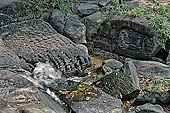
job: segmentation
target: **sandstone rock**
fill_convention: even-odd
[[[159,105],[145,104],[146,105],[138,106],[136,109],[136,113],[165,113],[165,112],[161,106]]]
[[[110,74],[105,76],[99,80],[98,81],[96,84],[96,86],[103,90],[105,92],[115,97],[121,98],[129,94],[138,89],[135,83],[134,84],[134,80],[133,76],[126,74],[125,74],[121,72],[114,72],[114,71]]]
[[[102,22],[106,19],[107,15],[106,15],[99,11],[100,12],[97,12],[93,14],[83,18],[83,22],[85,25],[87,29],[87,34],[86,35],[90,43],[91,39],[89,38],[91,38],[97,34],[97,31]]]
[[[63,34],[65,26],[66,20],[65,21],[66,15],[67,14],[63,11],[57,10],[59,9],[55,9],[52,11],[51,20],[51,24],[55,30],[62,34]]]
[[[74,15],[60,11],[56,9],[54,10],[53,10],[51,19],[51,23],[55,30],[57,30],[57,31],[70,39],[75,43],[86,43],[86,28],[84,24],[82,23],[77,15]]]
[[[134,64],[130,58],[126,58],[125,61],[125,63],[123,67],[122,68],[123,73],[128,76],[129,76],[130,80],[131,78],[133,83],[131,83],[135,85],[134,86],[138,88],[139,89],[140,89],[139,86],[139,81],[138,77],[137,70]]]
[[[2,0],[1,2],[0,0],[0,13],[6,14],[12,17],[17,21],[22,21],[31,19],[40,18],[46,21],[48,21],[51,14],[51,9],[50,9],[39,7],[37,11],[37,7],[35,7],[35,4],[30,2],[31,1],[19,0],[5,0],[7,1]]]
[[[115,16],[108,20],[105,20],[98,30],[98,32],[96,37],[95,39],[94,37],[92,41],[94,45],[94,48],[99,48],[109,52],[114,53],[114,52],[120,55],[127,57],[142,59],[149,59],[156,54],[155,50],[156,51],[158,52],[161,46],[161,42],[154,31],[154,30],[148,21],[136,18],[133,18],[125,16]]]
[[[104,71],[105,75],[112,73],[113,70],[120,70],[120,69],[123,65],[121,62],[114,59],[108,59],[110,60],[106,60],[102,62],[102,70]]]
[[[98,98],[92,98],[88,101],[76,102],[78,103],[76,103],[71,106],[73,110],[77,113],[123,113],[124,109],[123,111],[121,100],[120,100],[116,98],[112,97],[109,95],[105,93],[102,93],[100,97]]]
[[[0,27],[7,24],[11,23],[11,22],[15,20],[11,17],[5,14],[0,13]]]
[[[29,21],[25,21],[18,23],[14,23],[10,25],[1,27],[0,30],[0,34],[4,32],[2,31],[7,31],[11,34],[3,38],[3,41],[5,45],[14,51],[17,55],[20,58],[24,59],[27,63],[31,65],[31,68],[34,68],[34,64],[40,62],[50,61],[53,65],[56,70],[60,70],[64,76],[65,75],[71,76],[75,75],[77,76],[82,74],[82,71],[86,68],[91,65],[91,62],[89,57],[85,51],[83,51],[83,49],[72,42],[67,38],[58,33],[47,23],[41,20],[27,20]],[[78,74],[73,74],[76,73]]]
[[[169,66],[170,62],[170,52],[169,50],[168,56],[166,60],[166,62]]]
[[[137,73],[142,75],[145,76],[150,76],[155,77],[159,75],[163,77],[166,77],[170,75],[170,67],[167,65],[163,64],[159,62],[151,61],[144,61],[136,60],[132,60],[132,61],[135,65],[136,67]]]
[[[82,17],[93,14],[94,13],[98,11],[99,11],[99,6],[95,4],[86,4],[88,3],[84,4],[83,3],[79,5],[77,9],[77,14]]]
[[[38,93],[38,89],[35,88],[31,82],[23,78],[20,74],[7,70],[0,70],[0,112],[3,113],[18,113],[22,112],[27,113],[55,113],[53,110],[45,105],[44,104],[40,98]],[[59,111],[58,113],[60,113]]]
[[[105,6],[112,2],[112,0],[100,0],[99,5],[101,6]]]
[[[134,103],[136,105],[140,105],[148,103],[155,104],[164,105],[168,105],[170,102],[170,91],[163,91],[165,92],[157,91],[149,91],[151,92],[147,92],[142,96],[137,97]]]
[[[0,40],[0,69],[15,68],[19,68],[21,66],[21,62],[18,56],[9,48],[4,45],[1,39]],[[24,65],[23,63],[22,65]]]

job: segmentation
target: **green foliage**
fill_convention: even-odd
[[[150,89],[151,90],[159,90],[164,91],[165,90],[169,90],[170,86],[170,77],[165,78],[160,76],[159,74],[157,77],[156,75],[156,78],[151,82],[152,86]]]
[[[58,8],[56,9],[62,10],[67,12],[71,12],[71,9],[69,3],[65,0],[51,0],[51,2],[50,3],[53,8]]]
[[[71,13],[69,12],[71,12],[71,8],[69,2],[68,4],[67,0],[25,0],[25,2],[26,2],[28,6],[32,7],[33,12],[34,11],[38,11],[43,8],[56,8],[63,11]]]
[[[102,11],[105,11],[111,13],[109,14],[118,15],[127,15],[135,17],[143,18],[151,21],[154,28],[155,28],[163,43],[165,46],[165,42],[170,38],[170,4],[169,4],[165,6],[161,5],[156,1],[155,6],[156,7],[150,8],[152,7],[147,7],[136,5],[131,5],[123,4],[119,5],[118,0],[112,0],[112,3],[109,5],[103,8],[102,7]]]

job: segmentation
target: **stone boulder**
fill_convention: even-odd
[[[118,70],[119,71],[123,65],[121,62],[114,59],[109,59],[102,62],[102,69],[105,75],[107,75],[113,72],[113,70]]]
[[[115,98],[105,93],[102,93],[100,97],[96,98],[92,98],[88,101],[85,101],[77,102],[70,107],[77,113],[123,113],[124,111],[123,107],[122,109],[122,104],[120,99]]]
[[[0,69],[16,68],[19,68],[21,65],[24,65],[24,63],[22,64],[21,61],[17,55],[9,48],[4,45],[2,40],[0,38]]]
[[[134,103],[136,105],[140,105],[144,104],[149,103],[153,104],[166,105],[170,104],[170,91],[163,91],[165,92],[157,91],[151,91],[147,92],[142,96],[137,97]]]
[[[29,21],[25,21],[17,23],[13,23],[7,26],[2,26],[0,29],[0,34],[5,33],[3,32],[8,32],[7,36],[2,37],[4,44],[12,50],[13,50],[16,55],[21,59],[22,59],[27,63],[30,68],[27,70],[32,70],[35,66],[36,63],[41,62],[49,61],[54,67],[56,70],[60,70],[61,71],[63,76],[71,76],[75,75],[77,76],[82,75],[83,70],[87,68],[87,67],[91,65],[91,62],[89,57],[86,51],[80,46],[78,46],[69,40],[69,39],[58,33],[47,23],[41,20],[27,20]]]
[[[137,107],[135,113],[166,113],[163,108],[159,105],[155,105],[149,104],[147,102],[147,104],[140,106]]]
[[[1,0],[0,3],[0,13],[6,14],[12,17],[17,21],[21,21],[31,19],[35,19],[40,18],[46,21],[49,21],[49,18],[51,14],[51,9],[44,8],[44,7],[42,8],[41,6],[37,8],[36,4],[32,2],[23,0]]]
[[[3,113],[22,113],[20,112],[29,113],[33,113],[31,112],[38,113],[63,113],[59,111],[57,112],[53,111],[53,110],[44,104],[40,98],[40,96],[38,93],[38,89],[29,81],[23,78],[22,75],[19,74],[12,71],[6,70],[0,70],[0,112]],[[58,105],[59,108],[57,109],[63,109]]]
[[[120,98],[126,98],[128,94],[132,94],[133,95],[137,90],[137,93],[140,92],[138,76],[137,75],[136,68],[135,66],[129,58],[127,58],[126,60],[125,58],[125,63],[124,65],[120,62],[116,60],[112,59],[107,60],[103,62],[104,66],[103,64],[102,69],[105,74],[105,76],[99,80],[98,81],[96,85],[104,91],[109,94]]]
[[[127,16],[113,16],[113,17],[104,21],[98,30],[96,37],[92,39],[93,45],[94,43],[94,48],[98,48],[112,53],[116,53],[123,56],[138,59],[149,59],[157,53],[162,46],[161,42],[157,35],[156,35],[155,31],[149,21],[144,20],[142,19],[129,17]]]
[[[86,32],[87,39],[89,42],[94,40],[91,39],[92,37],[97,35],[97,31],[100,26],[107,17],[107,15],[106,15],[99,11],[100,12],[97,12],[93,14],[83,18],[82,20],[85,25],[87,29],[87,34]]]
[[[99,80],[98,81],[97,83],[96,81],[96,86],[98,87],[105,92],[106,92],[106,93],[118,98],[122,98],[127,95],[137,90],[138,88],[138,86],[136,86],[136,82],[135,84],[133,76],[129,75],[127,75],[121,72],[117,72],[113,71],[112,73],[107,75],[103,77]]]
[[[123,66],[121,71],[126,75],[130,77],[128,78],[131,78],[133,82],[134,86],[136,86],[139,90],[139,81],[138,76],[137,69],[130,58],[126,58],[125,61],[124,66]]]
[[[11,17],[5,14],[0,13],[0,27],[4,25],[9,24],[15,20]]]
[[[56,9],[52,11],[51,21],[51,25],[53,26],[55,30],[62,34],[71,40],[75,43],[86,43],[86,26],[81,22],[79,17],[77,15],[73,15]]]
[[[170,50],[168,53],[168,58],[167,56],[166,62],[169,66],[170,64]]]
[[[98,11],[100,10],[98,9],[100,9],[98,5],[94,4],[82,3],[78,4],[77,3],[75,7],[74,5],[74,8],[77,7],[76,10],[78,11],[74,11],[75,13],[81,17],[84,17],[92,14]]]
[[[100,8],[105,6],[112,2],[112,0],[74,0],[76,1],[72,0],[69,0],[71,8],[71,9],[73,12],[75,14],[80,15],[78,16],[83,17],[88,16],[97,12],[101,9]]]
[[[168,77],[170,74],[170,67],[168,65],[160,63],[161,62],[149,61],[133,60],[132,61],[136,67],[136,68],[138,75],[149,76],[155,77],[159,75],[163,77]]]

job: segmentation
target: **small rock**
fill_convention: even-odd
[[[147,103],[155,104],[164,105],[168,105],[170,102],[170,91],[161,92],[159,91],[151,91],[146,93],[142,96],[137,97],[134,103],[136,105],[141,105]]]
[[[110,60],[106,60],[102,62],[102,68],[106,76],[106,74],[108,74],[112,73],[112,70],[119,70],[123,65],[121,62],[114,59],[108,59]]]
[[[94,4],[82,4],[84,3],[81,4],[78,6],[77,11],[78,13],[77,14],[82,17],[95,13],[96,12],[100,10],[98,9],[100,9],[98,5]]]
[[[109,95],[105,93],[102,93],[100,97],[98,98],[92,98],[88,101],[85,101],[77,102],[70,107],[77,113],[122,113],[123,110],[121,100],[120,100],[116,98],[114,98]]]
[[[147,103],[147,104],[140,106],[139,105],[136,109],[136,113],[166,113],[160,105],[154,105]]]
[[[112,2],[112,0],[101,0],[99,3],[100,6],[105,6]]]
[[[132,61],[136,67],[137,73],[143,75],[147,77],[147,76],[151,76],[154,77],[159,75],[163,77],[168,77],[170,74],[170,67],[168,65],[160,63],[161,62],[149,61],[134,60]]]
[[[169,66],[170,64],[170,50],[168,53],[168,58],[167,56],[166,62]]]
[[[107,75],[106,75],[97,82],[96,85],[98,87],[105,92],[115,97],[121,98],[131,93],[137,89],[138,89],[135,83],[134,84],[134,79],[131,77],[133,76],[127,75],[121,72],[117,72],[113,71],[111,74]]]
[[[55,30],[62,34],[73,41],[73,42],[78,44],[81,43],[86,43],[86,26],[81,22],[79,17],[77,15],[73,15],[56,9],[52,11],[51,23]]]

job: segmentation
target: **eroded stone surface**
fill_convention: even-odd
[[[92,98],[88,101],[86,101],[78,102],[74,104],[71,106],[73,110],[77,113],[123,113],[123,110],[121,100],[120,100],[116,98],[112,97],[109,95],[105,93],[101,93],[103,94],[98,98]]]
[[[55,9],[56,10],[53,10],[51,19],[51,23],[55,30],[62,34],[71,40],[75,43],[86,43],[86,26],[81,22],[79,17],[76,15],[74,15],[67,13],[66,12]]]
[[[22,77],[18,74],[14,72],[7,70],[0,70],[0,112],[3,113],[22,113],[20,112],[29,113],[55,113],[53,110],[45,105],[44,104],[39,97],[38,91],[39,90],[35,88],[32,83]]]
[[[9,48],[4,45],[1,39],[0,40],[0,69],[15,68],[19,68],[21,66],[21,62],[18,56]],[[23,63],[22,65],[24,65]]]
[[[38,62],[44,62],[48,60],[53,64],[56,69],[61,71],[63,75],[64,74],[71,74],[75,72],[78,73],[82,73],[82,69],[83,70],[91,64],[90,59],[86,52],[79,46],[78,46],[65,37],[58,33],[53,29],[51,27],[49,24],[41,20],[27,20],[29,21],[25,21],[18,23],[14,23],[8,26],[1,27],[0,29],[3,29],[3,31],[0,30],[2,34],[4,31],[8,31],[9,35],[5,37],[3,37],[3,41],[5,45],[14,51],[18,56],[19,57],[23,59],[28,63],[34,67],[34,64]]]
[[[155,104],[164,105],[168,105],[170,102],[170,91],[163,91],[165,92],[157,91],[151,91],[147,92],[142,96],[137,97],[137,98],[134,103],[134,104],[139,105],[145,104],[148,103]]]
[[[109,59],[102,62],[102,70],[103,70],[105,75],[109,74],[113,72],[113,70],[118,70],[116,71],[120,70],[120,69],[123,65],[121,62],[114,59]]]
[[[136,109],[136,113],[166,113],[160,105],[144,104],[146,105],[138,106]]]
[[[160,76],[164,77],[168,77],[170,74],[170,67],[168,65],[160,63],[161,62],[149,61],[133,60],[132,61],[136,67],[137,71],[137,73],[142,75],[145,76],[150,76],[155,77],[159,75]]]
[[[99,48],[112,53],[114,52],[120,55],[127,57],[145,59],[151,59],[152,56],[156,54],[155,51],[159,51],[160,47],[158,46],[161,46],[161,42],[154,31],[151,24],[148,21],[136,18],[133,18],[125,16],[115,16],[109,20],[105,20],[98,30],[98,33],[95,39],[94,37],[93,40],[94,48]]]
[[[126,95],[131,93],[137,89],[138,89],[138,88],[135,83],[133,77],[131,75],[125,74],[121,72],[117,72],[113,71],[112,73],[105,76],[99,80],[96,84],[96,86],[103,90],[105,92],[113,96],[118,98],[122,98],[122,97],[126,96]]]

